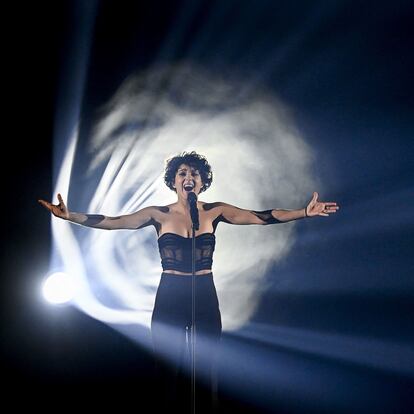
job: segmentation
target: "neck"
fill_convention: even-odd
[[[190,211],[190,207],[189,203],[187,199],[182,197],[178,197],[178,199],[176,203],[177,207],[181,210],[188,212]],[[197,201],[197,207],[199,207],[199,201]]]

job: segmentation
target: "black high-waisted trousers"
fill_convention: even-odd
[[[196,410],[198,412],[209,403],[214,401],[197,402],[197,398],[208,395],[209,400],[214,400],[216,393],[216,381],[215,362],[222,329],[220,310],[212,273],[195,276],[195,293],[194,308],[195,332],[194,359],[192,359],[192,352],[193,348],[191,340],[192,316],[192,275],[176,275],[163,271],[156,296],[151,325],[151,331],[154,351],[156,355],[158,378],[165,392],[164,400],[169,407],[173,403],[182,403],[182,398],[177,398],[179,393],[178,384],[184,385],[189,394],[191,390],[190,380],[194,363],[196,391]],[[188,398],[190,403],[191,393]],[[197,388],[200,392],[197,396]]]

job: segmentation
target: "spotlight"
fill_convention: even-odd
[[[46,278],[43,284],[42,289],[43,295],[45,299],[49,302],[53,304],[61,304],[69,302],[73,298],[75,291],[75,287],[74,282],[72,277],[67,274],[63,272],[55,272]]]

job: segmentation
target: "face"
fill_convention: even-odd
[[[199,194],[203,184],[201,178],[199,171],[185,164],[181,164],[178,168],[175,177],[174,183],[173,185],[177,192],[177,195],[181,194],[185,198],[187,198],[188,191],[185,190],[185,187],[190,186],[192,191],[197,195]]]

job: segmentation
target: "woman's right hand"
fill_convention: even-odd
[[[55,216],[66,220],[69,219],[69,212],[60,194],[57,195],[59,203],[59,204],[55,205],[44,200],[39,199],[38,202],[42,205],[48,210]]]

